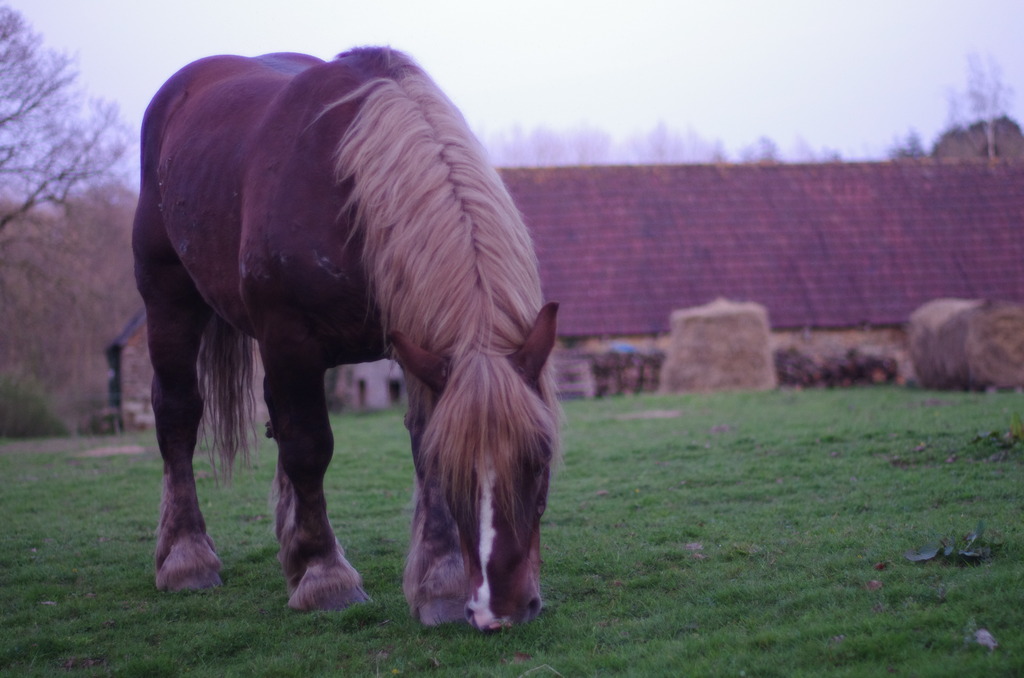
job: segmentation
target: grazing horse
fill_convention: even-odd
[[[335,444],[325,403],[324,372],[334,366],[395,356],[408,376],[408,427],[415,470],[415,507],[403,588],[413,615],[426,624],[465,620],[482,631],[531,620],[540,612],[539,535],[552,466],[559,453],[559,412],[547,359],[555,341],[556,304],[544,305],[532,241],[510,197],[456,108],[412,59],[386,48],[361,48],[327,62],[299,54],[210,57],[185,66],[159,90],[146,112],[142,130],[141,192],[132,234],[137,283],[145,303],[158,443],[164,463],[163,491],[155,557],[157,587],[167,591],[220,585],[220,566],[197,500],[192,460],[204,411],[222,471],[246,447],[254,344],[265,368],[264,395],[270,417],[266,433],[278,443],[276,529],[291,608],[340,609],[367,599],[360,576],[347,560],[328,521],[323,481]]]

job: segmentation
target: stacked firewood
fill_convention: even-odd
[[[895,359],[861,353],[855,349],[849,350],[845,355],[831,356],[816,360],[794,349],[774,351],[774,360],[779,383],[783,386],[814,387],[841,387],[859,385],[894,383],[898,380],[898,366]]]
[[[665,357],[662,352],[630,352],[611,351],[592,355],[591,357],[596,397],[631,393],[654,392],[659,388],[661,367]]]

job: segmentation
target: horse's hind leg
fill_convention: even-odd
[[[276,514],[276,533],[280,544],[279,559],[285,575],[290,595],[289,606],[295,609],[340,609],[368,600],[358,573],[347,561],[328,520],[323,485],[323,479],[332,456],[333,438],[327,413],[323,382],[323,371],[315,366],[303,366],[303,356],[294,354],[288,359],[276,354],[271,358],[264,352],[268,391],[273,397],[271,428],[279,448],[276,487],[278,498]]]
[[[196,294],[182,295],[181,289],[191,289],[191,282],[180,281],[183,286],[164,296],[148,294],[153,289],[146,289],[148,339],[154,372],[152,395],[158,443],[164,463],[163,488],[155,558],[157,587],[162,590],[198,589],[220,585],[220,562],[214,551],[213,542],[206,533],[205,522],[198,505],[193,468],[193,458],[203,407],[196,371],[196,363],[203,331],[210,317],[210,311]],[[183,296],[195,296],[190,304],[181,304]],[[184,270],[178,269],[175,273],[184,277]]]

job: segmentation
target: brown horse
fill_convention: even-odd
[[[334,449],[322,378],[327,368],[394,355],[409,376],[407,421],[416,473],[415,513],[403,587],[413,614],[427,625],[464,619],[483,631],[532,619],[540,612],[539,531],[553,462],[558,454],[559,413],[547,360],[555,339],[556,304],[544,305],[531,240],[512,201],[458,111],[414,61],[390,49],[365,48],[346,53],[329,62],[298,54],[205,58],[182,69],[161,88],[146,112],[143,126],[141,190],[133,241],[137,282],[146,306],[158,440],[165,467],[156,556],[156,582],[159,589],[174,590],[220,585],[220,565],[197,502],[192,459],[205,404],[223,468],[245,447],[254,342],[265,367],[264,395],[270,414],[268,433],[278,444],[276,532],[293,609],[339,609],[367,599],[359,575],[347,561],[328,520],[322,482]]]

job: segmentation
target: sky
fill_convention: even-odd
[[[421,64],[462,111],[475,132],[485,140],[510,131],[599,129],[619,142],[659,126],[720,143],[731,160],[764,136],[773,140],[785,158],[805,150],[837,152],[844,160],[883,159],[895,142],[915,130],[928,148],[950,121],[950,94],[966,90],[968,54],[999,65],[1002,82],[1014,90],[1008,113],[1024,123],[1024,0],[513,0],[141,0],[7,0],[42,36],[46,47],[76,56],[80,83],[90,95],[118,103],[124,122],[137,131],[148,101],[168,76],[192,60],[214,54],[254,55],[279,51],[303,52],[327,59],[352,46],[380,44],[406,51]]]

